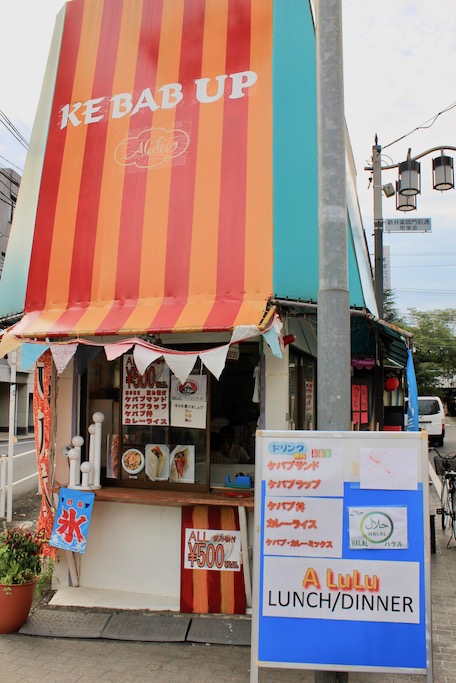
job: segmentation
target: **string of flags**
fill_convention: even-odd
[[[78,374],[82,374],[96,355],[104,350],[108,361],[112,361],[133,349],[133,357],[139,372],[143,374],[152,362],[162,357],[181,384],[186,381],[198,359],[218,380],[223,370],[230,346],[261,335],[271,348],[271,353],[281,359],[283,355],[282,321],[276,313],[265,331],[255,325],[237,326],[233,330],[230,341],[219,346],[198,351],[184,351],[176,349],[165,348],[137,337],[117,340],[113,342],[99,342],[81,338],[59,341],[31,340],[18,337],[5,330],[0,338],[0,358],[16,349],[21,348],[21,365],[23,371],[28,371],[47,349],[50,349],[58,374],[62,374],[70,361],[75,357]]]

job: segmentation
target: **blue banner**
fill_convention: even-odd
[[[56,513],[51,537],[49,542],[51,546],[80,553],[84,553],[86,545],[89,524],[90,522],[95,494],[92,492],[70,489],[62,487],[59,494],[59,502]]]
[[[418,395],[416,379],[411,348],[408,351],[408,356],[406,370],[408,389],[407,431],[419,431]]]

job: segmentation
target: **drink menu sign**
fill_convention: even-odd
[[[430,624],[429,529],[427,441],[421,434],[377,432],[367,436],[363,432],[258,431],[256,452],[254,574],[260,578],[254,590],[251,681],[257,681],[258,666],[348,671],[393,671],[422,674],[431,669]]]
[[[169,368],[164,361],[158,361],[151,364],[142,376],[136,366],[132,355],[124,355],[123,360],[123,367],[124,377],[122,397],[122,425],[144,425],[165,426],[169,425],[169,411],[170,373]]]

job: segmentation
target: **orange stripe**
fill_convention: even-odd
[[[139,291],[139,300],[135,309],[120,330],[121,333],[131,330],[146,330],[150,322],[155,316],[163,300],[164,290],[169,203],[172,163],[149,169],[148,173],[144,217],[144,224]],[[181,43],[185,0],[164,3],[156,83],[158,88],[167,83],[178,82],[179,69],[181,56]],[[176,108],[159,109],[154,112],[152,124],[153,128],[163,128],[167,130],[173,130],[175,126]]]
[[[220,574],[221,604],[220,611],[225,614],[233,614],[235,609],[235,596],[234,575],[234,571],[221,571]],[[234,512],[234,508],[222,508],[221,513],[221,526],[222,530],[235,530],[236,526]]]
[[[51,249],[48,283],[45,307],[50,308],[54,304],[68,301],[72,255],[76,221],[81,173],[83,162],[87,126],[81,125],[76,127],[70,126],[67,131],[61,171],[55,217],[55,227]],[[91,93],[96,61],[103,6],[103,0],[85,4],[81,32],[81,36],[72,95],[72,102],[86,99],[87,93]]]
[[[273,132],[272,124],[272,0],[252,0],[251,63],[250,69],[258,73],[258,79],[249,98],[249,113],[247,159],[246,235],[245,244],[245,284],[246,298],[255,298],[259,294],[264,294],[263,301],[272,294],[273,243],[273,232],[272,141]]]
[[[209,598],[208,589],[208,570],[197,570],[192,571],[193,581],[193,612],[200,613],[208,613]],[[208,506],[195,506],[193,510],[193,514],[192,527],[198,529],[208,529],[209,525],[208,516]]]
[[[91,301],[97,303],[89,308],[75,327],[79,330],[97,330],[103,320],[109,311],[115,296],[117,256],[125,169],[114,162],[114,153],[119,142],[128,136],[130,117],[126,116],[118,119],[110,119],[108,128],[103,171],[94,259]],[[137,48],[141,27],[142,3],[135,0],[124,0],[118,51],[119,58],[116,64],[113,85],[113,94],[133,91],[136,70]]]
[[[175,328],[186,328],[204,323],[212,307],[216,289],[218,232],[216,228],[219,220],[220,182],[224,104],[224,97],[212,103],[199,105],[199,113],[197,162],[196,169],[192,237],[189,280],[189,301],[198,302],[198,316],[195,318],[195,307],[187,305],[176,323]],[[228,0],[207,0],[205,15],[202,63],[201,73],[206,77],[224,74],[226,62],[226,43],[228,12]]]

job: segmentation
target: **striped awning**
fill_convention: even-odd
[[[127,334],[192,330],[227,330],[239,325],[261,324],[272,292],[273,225],[272,194],[272,0],[74,0],[66,5],[36,216],[25,304],[25,315],[12,332],[24,337]]]

